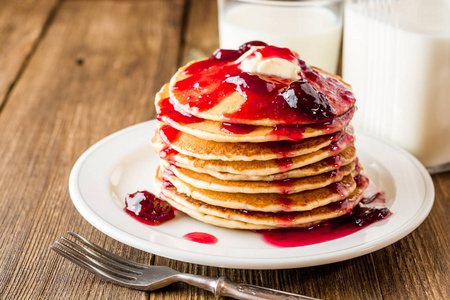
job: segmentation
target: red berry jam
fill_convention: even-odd
[[[282,158],[275,160],[275,161],[280,168],[281,173],[282,172],[285,172],[291,169],[293,162],[291,158]]]
[[[170,188],[175,186],[170,182],[170,181],[164,180],[162,186],[164,188]],[[176,209],[172,207],[173,211],[174,210]]]
[[[256,231],[262,235],[263,240],[272,245],[279,247],[296,247],[316,244],[333,240],[350,235],[374,223],[387,218],[392,214],[387,208],[379,208],[369,207],[359,204],[350,212],[343,216],[319,224],[308,228],[279,229],[260,231]],[[345,205],[345,201],[341,201],[335,205]]]
[[[213,54],[211,58],[212,59],[214,59],[222,61],[230,61],[238,59],[241,55],[249,50],[253,46],[266,46],[267,44],[263,42],[259,41],[252,41],[244,44],[240,46],[238,50],[222,49],[217,49]]]
[[[217,60],[224,61],[230,61],[235,60],[241,56],[241,52],[237,50],[222,49],[218,49],[213,53],[212,58],[213,58]]]
[[[365,176],[358,174],[354,179],[358,186],[368,186],[369,182],[369,179]],[[360,168],[358,165],[358,169],[360,172]],[[356,171],[356,168],[355,169]]]
[[[202,232],[192,232],[183,236],[184,239],[195,242],[199,243],[208,244],[214,244],[218,242],[218,239],[214,236],[210,234]]]
[[[288,104],[291,107],[315,121],[321,122],[322,121],[328,121],[335,117],[335,113],[326,96],[322,93],[315,90],[311,84],[303,79],[291,83],[285,89],[280,92],[280,94]]]
[[[187,77],[175,83],[171,91],[181,106],[186,110],[192,113],[206,111],[214,107],[232,93],[237,92],[247,100],[234,112],[224,114],[223,120],[232,123],[247,124],[254,120],[267,119],[275,121],[279,124],[286,124],[293,125],[330,122],[335,116],[343,114],[353,106],[355,99],[349,87],[334,77],[311,68],[288,49],[271,46],[266,46],[255,51],[261,54],[264,58],[277,57],[289,60],[299,66],[299,80],[288,79],[272,76],[243,72],[235,61],[250,45],[244,45],[238,50],[217,50],[211,58],[193,63],[185,68],[184,73]]]
[[[171,145],[181,134],[181,132],[179,130],[172,127],[168,125],[164,125],[160,128],[159,133],[159,134],[161,138],[166,145]]]
[[[272,151],[273,152],[277,154],[279,158],[285,158],[292,155],[294,148],[295,144],[289,141],[279,141],[275,142],[268,142],[266,143],[267,147],[271,149]]]
[[[162,116],[166,117],[180,124],[189,124],[196,123],[204,121],[204,119],[198,118],[192,115],[181,110],[177,107],[171,102],[170,98],[164,98],[158,101],[158,106],[159,110],[157,118],[159,121],[163,121]]]
[[[174,218],[174,212],[170,204],[166,201],[158,198],[153,194],[147,191],[139,191],[132,194],[127,195],[125,202],[125,212],[135,219],[145,224],[154,226],[159,225],[170,220]]]
[[[162,149],[159,154],[160,158],[168,161],[172,161],[174,160],[174,156],[178,154],[179,152],[172,148],[168,146]]]
[[[251,132],[255,129],[255,126],[251,125],[239,124],[234,124],[225,122],[221,124],[221,131],[230,134],[247,134]]]
[[[276,200],[276,203],[282,206],[283,206],[284,211],[288,211],[292,208],[291,207],[293,200],[287,197],[281,197]]]
[[[380,191],[369,197],[365,198],[362,202],[364,204],[383,205],[385,204],[386,200],[385,192],[384,191]]]
[[[266,46],[268,45],[264,42],[260,41],[250,41],[240,46],[239,49],[240,52],[243,53],[247,52],[253,46]]]
[[[303,139],[304,131],[304,126],[298,125],[277,125],[273,127],[273,129],[269,135],[278,138],[276,139],[280,139],[288,137],[290,141],[299,141]]]
[[[346,160],[340,156],[333,156],[325,159],[324,160],[329,166],[333,166],[335,169],[339,169],[342,165],[342,163]]]
[[[329,185],[328,188],[329,189],[331,193],[340,195],[341,199],[345,199],[346,195],[347,188],[343,182],[339,181],[340,182],[336,182]]]
[[[204,121],[204,119],[199,118],[185,112],[181,113],[179,108],[175,108],[173,104],[166,98],[161,100],[163,103],[161,107],[166,107],[160,111],[157,118],[159,120],[169,124],[175,123],[183,125],[184,124],[190,124]],[[267,135],[277,140],[302,141],[305,129],[305,125],[274,125],[272,131]],[[307,126],[317,130],[323,130],[327,133],[333,133],[343,127],[350,122],[354,113],[355,109],[352,108],[344,114],[335,118],[331,121],[318,124],[309,125]],[[223,122],[221,130],[229,134],[245,134],[249,133],[255,129],[255,126],[249,125]],[[340,137],[340,135],[336,135],[336,139]]]

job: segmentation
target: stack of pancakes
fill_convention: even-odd
[[[349,213],[362,198],[367,184],[357,160],[352,128],[349,124],[355,110],[353,98],[343,100],[329,88],[335,86],[348,95],[349,88],[337,77],[308,66],[298,59],[301,69],[299,74],[303,83],[311,78],[321,78],[311,83],[314,88],[327,96],[333,113],[331,117],[321,118],[283,116],[267,110],[267,105],[255,106],[255,114],[242,114],[251,97],[251,85],[228,84],[226,89],[220,90],[225,80],[215,75],[228,68],[231,75],[244,77],[235,59],[218,59],[217,54],[210,58],[193,62],[180,69],[158,93],[155,101],[159,124],[152,141],[153,146],[162,159],[156,175],[156,182],[161,198],[169,202],[173,207],[200,221],[223,227],[243,229],[266,229],[296,227],[306,227]],[[277,83],[278,95],[294,81],[270,76],[256,74],[258,80]],[[322,81],[332,81],[332,85],[321,86]],[[212,96],[213,100],[206,103],[200,101]],[[278,108],[274,100],[274,111]],[[315,77],[307,76],[307,71]],[[293,116],[297,114],[292,107]]]

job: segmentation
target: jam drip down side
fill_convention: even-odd
[[[304,138],[304,132],[309,129],[322,131],[326,134],[330,134],[340,130],[348,124],[352,118],[355,110],[355,108],[351,108],[344,114],[335,118],[331,121],[320,124],[307,125],[275,125],[267,135],[269,138],[277,140],[300,141]],[[171,124],[173,123],[181,125],[197,123],[204,121],[204,119],[199,118],[184,112],[180,113],[180,109],[174,107],[168,97],[160,101],[161,109],[158,115],[158,120],[167,123]],[[256,126],[250,125],[225,122],[221,124],[221,131],[231,135],[244,134],[250,133],[256,129]]]
[[[163,116],[169,118],[175,122],[179,124],[187,124],[198,123],[204,121],[204,119],[198,118],[176,107],[168,97],[160,100],[157,105],[159,109],[157,120],[162,121],[161,117]]]
[[[239,124],[234,124],[226,122],[223,122],[221,126],[221,131],[230,134],[240,134],[242,135],[247,134],[251,132],[255,129],[255,126],[251,125]]]
[[[181,131],[170,126],[165,124],[159,129],[159,134],[163,142],[167,145],[169,145],[176,141],[181,134]]]
[[[295,247],[311,245],[329,241],[344,237],[354,233],[372,224],[385,219],[392,215],[390,211],[387,207],[383,207],[385,202],[385,196],[383,192],[379,192],[367,198],[363,198],[355,207],[351,206],[347,199],[326,205],[330,210],[348,210],[347,214],[318,224],[307,228],[296,228],[265,230],[257,231],[262,237],[265,242],[278,247]],[[368,178],[362,175],[358,175],[354,178],[358,186],[368,187],[369,182]],[[333,184],[328,187],[334,193],[341,193],[345,187]],[[379,207],[369,206],[368,203],[375,203],[383,205]]]

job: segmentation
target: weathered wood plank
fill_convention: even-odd
[[[0,231],[0,293],[4,298],[41,299],[144,299],[148,297],[147,293],[122,288],[105,282],[64,260],[48,249],[55,239],[69,230],[78,232],[119,254],[147,263],[152,259],[151,255],[116,242],[97,231],[82,218],[72,204],[68,194],[67,184],[69,173],[76,159],[92,144],[107,135],[127,126],[155,117],[153,101],[155,93],[177,68],[183,4],[182,0],[139,1],[64,2],[45,36],[37,48],[19,82],[15,86],[0,116],[0,214],[0,227],[8,229]]]
[[[40,37],[45,30],[45,24],[58,4],[59,0],[47,0],[43,1],[37,0],[26,0],[22,1],[10,0],[1,0],[0,3],[0,108],[5,100],[7,94],[11,87],[14,83],[33,48],[37,44]]]
[[[418,228],[405,238],[395,244],[373,254],[375,266],[379,277],[380,286],[384,299],[450,299],[450,271],[449,234],[450,224],[448,216],[450,211],[450,172],[433,176],[436,193],[435,204],[429,216]]]
[[[448,215],[450,200],[450,173],[432,176],[436,187],[436,204],[430,216],[419,229],[400,242],[370,255],[335,264],[301,269],[279,270],[235,270],[184,263],[145,253],[115,241],[96,230],[81,217],[70,202],[67,187],[67,179],[73,163],[86,148],[106,135],[124,127],[154,117],[153,95],[170,77],[179,65],[190,60],[210,55],[218,46],[215,0],[190,0],[188,7],[180,0],[150,0],[122,1],[76,1],[64,2],[25,70],[9,96],[9,100],[0,115],[0,226],[6,230],[0,231],[0,296],[6,298],[41,299],[147,299],[215,299],[211,294],[180,283],[150,294],[118,287],[103,281],[60,258],[48,249],[55,239],[70,229],[82,234],[114,252],[139,262],[170,266],[184,272],[215,276],[226,275],[234,281],[264,286],[326,299],[449,299]],[[183,10],[189,7],[184,32],[184,49],[179,50]]]

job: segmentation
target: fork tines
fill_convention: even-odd
[[[81,267],[95,274],[100,275],[106,279],[115,283],[128,286],[137,280],[136,276],[141,275],[146,266],[141,264],[130,261],[114,254],[94,244],[78,234],[69,231],[68,234],[74,238],[76,242],[70,240],[63,237],[61,238],[61,242],[57,241],[55,242],[56,246],[50,246],[51,249]]]

